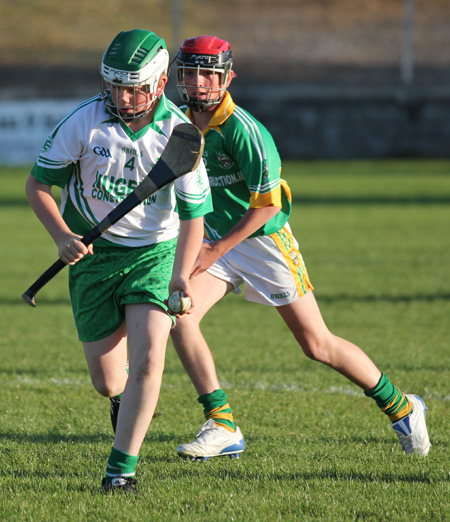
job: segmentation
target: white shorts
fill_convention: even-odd
[[[272,306],[281,306],[293,302],[313,288],[309,279],[306,267],[298,249],[298,245],[287,223],[283,228],[274,234],[246,239],[228,252],[223,256],[206,271],[210,274],[232,284],[235,290],[239,294],[239,288],[243,283],[246,300]]]

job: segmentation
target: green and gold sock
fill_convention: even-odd
[[[110,482],[117,477],[134,477],[135,473],[135,469],[138,461],[139,456],[132,456],[126,453],[120,451],[112,447],[110,455],[107,464],[105,481],[106,483]]]
[[[213,419],[216,425],[224,428],[233,433],[236,429],[233,416],[231,412],[231,408],[227,401],[227,395],[221,388],[211,393],[199,396],[197,400],[204,406],[204,415],[206,419]]]
[[[366,396],[373,398],[382,412],[386,414],[393,423],[408,415],[412,410],[412,406],[405,394],[392,385],[386,374],[382,374],[380,380],[375,388],[364,392]]]

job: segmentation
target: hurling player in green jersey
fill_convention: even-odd
[[[100,68],[102,92],[81,104],[62,120],[47,140],[27,182],[27,193],[31,206],[57,245],[60,258],[69,266],[70,297],[79,338],[82,343],[93,385],[100,394],[110,398],[115,437],[102,484],[103,490],[136,493],[135,469],[140,448],[152,418],[159,396],[167,342],[174,318],[168,314],[166,303],[170,291],[180,290],[190,296],[189,277],[201,246],[204,234],[203,215],[212,209],[209,185],[204,165],[165,186],[130,212],[114,225],[93,245],[85,246],[80,238],[114,209],[146,176],[161,155],[175,127],[181,123],[190,123],[188,117],[163,95],[167,80],[168,52],[164,41],[152,32],[136,29],[119,33],[105,52]],[[51,192],[54,185],[61,188],[61,212]],[[129,357],[129,376],[126,370]]]
[[[191,286],[196,302],[195,312],[180,319],[171,334],[176,350],[195,387],[207,419],[193,442],[180,445],[176,452],[184,458],[201,459],[222,455],[236,456],[246,448],[241,431],[235,424],[226,393],[221,389],[210,350],[200,330],[200,322],[211,307],[227,294],[242,285],[247,300],[275,307],[307,356],[332,368],[360,387],[389,418],[405,453],[427,454],[430,446],[425,419],[425,404],[417,395],[405,394],[394,386],[359,347],[335,335],[328,330],[315,299],[307,271],[288,223],[291,207],[290,187],[280,178],[281,164],[275,144],[268,130],[250,114],[234,103],[227,89],[234,76],[232,69],[232,54],[229,43],[214,36],[199,36],[183,42],[175,61],[178,91],[186,105],[184,110],[194,124],[201,129],[205,137],[204,159],[208,174],[215,211],[205,215],[206,238],[192,272]]]

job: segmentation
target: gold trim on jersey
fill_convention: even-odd
[[[249,203],[251,208],[262,208],[266,207],[271,206],[282,208],[281,188],[278,186],[273,190],[269,192],[265,193],[261,193],[251,192],[251,195]]]
[[[282,191],[283,189],[288,199],[288,200],[292,202],[292,196],[290,187],[284,179],[280,179],[280,185],[271,191],[267,193],[259,193],[251,192],[251,195],[249,203],[250,208],[263,208],[269,206],[273,206],[277,207],[282,208]]]
[[[226,91],[225,95],[220,104],[216,108],[212,117],[208,125],[202,132],[204,135],[212,128],[218,127],[228,119],[231,115],[235,109],[235,104],[231,97],[230,93]],[[192,122],[193,120],[192,112],[189,107],[186,111],[186,115]],[[219,128],[215,129],[220,132]]]

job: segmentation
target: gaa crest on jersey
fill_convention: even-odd
[[[112,158],[110,150],[108,148],[100,146],[95,146],[93,150],[93,152],[97,155],[109,158]]]
[[[233,162],[229,157],[224,154],[218,153],[216,153],[216,156],[219,163],[221,167],[226,169],[230,168],[233,164]]]

